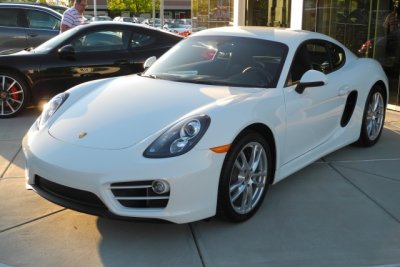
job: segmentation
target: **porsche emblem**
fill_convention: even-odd
[[[79,139],[80,139],[84,138],[87,134],[87,132],[80,132],[79,135]]]

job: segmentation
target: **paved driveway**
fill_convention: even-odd
[[[366,149],[350,146],[327,156],[273,186],[256,216],[249,221],[241,224],[231,224],[216,219],[181,225],[165,223],[151,223],[116,221],[75,212],[48,202],[24,187],[24,163],[21,147],[21,139],[38,114],[36,109],[28,109],[19,117],[0,121],[0,267],[11,266],[305,266],[400,266],[400,113],[389,111],[381,140],[376,146]]]

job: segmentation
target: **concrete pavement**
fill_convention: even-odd
[[[367,149],[349,146],[327,156],[271,187],[261,208],[254,218],[242,224],[231,224],[215,219],[182,225],[117,221],[79,213],[50,203],[24,187],[24,161],[21,149],[21,139],[38,114],[37,109],[28,109],[19,117],[0,121],[0,267],[13,266],[307,266],[400,266],[400,113],[388,110],[384,132],[377,146]]]

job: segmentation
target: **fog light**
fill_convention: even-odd
[[[170,188],[169,183],[163,180],[154,180],[152,183],[152,188],[155,193],[159,194],[163,194],[169,192]]]

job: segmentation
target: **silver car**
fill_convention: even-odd
[[[13,51],[16,49],[23,49],[31,47],[35,47],[46,41],[59,33],[60,24],[62,16],[61,14],[49,8],[40,6],[28,5],[29,4],[0,3],[0,53],[7,53],[7,51]]]

